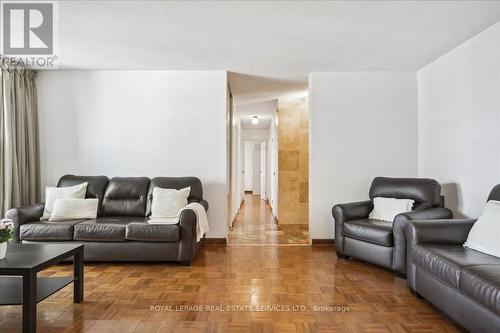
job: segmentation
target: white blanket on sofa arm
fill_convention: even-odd
[[[150,218],[147,223],[154,224],[175,224],[179,223],[179,218],[184,210],[190,210],[194,211],[197,219],[196,228],[196,241],[199,242],[204,235],[209,231],[209,227],[207,215],[204,206],[196,202],[192,202],[184,207],[180,210],[177,217],[167,218]]]

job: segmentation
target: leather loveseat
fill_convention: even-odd
[[[369,193],[370,200],[343,204],[339,204],[333,207],[332,212],[335,222],[335,241],[336,253],[339,258],[353,257],[368,262],[393,270],[398,275],[404,277],[406,273],[406,241],[404,231],[404,227],[409,221],[425,219],[441,219],[452,218],[452,211],[443,207],[444,200],[441,196],[441,185],[433,179],[376,177],[373,181]],[[411,199],[415,201],[413,211],[397,215],[393,221],[385,221],[368,219],[370,213],[373,209],[373,201],[374,197],[381,197],[403,199]]]
[[[151,213],[152,190],[155,186],[179,189],[190,186],[191,190],[188,202],[200,202],[208,211],[208,203],[204,200],[201,181],[194,177],[158,177],[150,179],[145,177],[117,177],[109,179],[105,176],[83,176],[65,175],[59,181],[57,187],[63,187],[88,182],[86,197],[99,199],[97,219],[88,220],[73,220],[53,222],[40,221],[44,208],[43,204],[11,209],[7,213],[7,217],[13,220],[15,227],[14,241],[26,243],[31,242],[56,242],[83,243],[85,247],[85,261],[175,261],[188,266],[192,261],[203,240],[196,242],[196,214],[190,210],[183,211],[180,216],[179,223],[174,225],[149,225],[147,220]]]
[[[418,296],[423,297],[470,332],[485,333],[500,332],[500,258],[483,253],[463,246],[473,225],[477,220],[441,220],[437,221],[417,221],[410,223],[406,226],[406,234],[408,242],[408,281],[410,289]],[[490,193],[488,200],[500,200],[500,185],[497,185]]]

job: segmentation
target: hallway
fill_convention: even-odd
[[[269,204],[258,196],[250,194],[245,194],[243,203],[237,216],[233,226],[228,236],[228,245],[242,245],[251,246],[272,245],[285,246],[294,245],[298,246],[309,245],[308,224],[279,225],[273,215]]]

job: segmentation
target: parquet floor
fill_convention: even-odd
[[[437,310],[424,301],[411,295],[404,280],[381,268],[357,261],[336,259],[333,246],[321,245],[308,247],[227,247],[220,245],[205,245],[190,268],[173,264],[85,264],[85,303],[72,304],[72,286],[67,287],[39,304],[38,309],[39,332],[61,333],[80,332],[104,333],[215,332],[383,332],[460,332],[459,328]],[[21,308],[17,306],[2,306],[0,310],[0,333],[19,332]],[[72,265],[59,265],[42,272],[42,276],[62,276],[72,274]],[[200,310],[194,306],[204,306]]]
[[[243,202],[240,208],[240,210],[235,221],[234,226],[251,225],[276,225],[277,222],[272,213],[271,207],[267,202],[263,200],[258,196],[247,193],[245,193],[243,198]]]
[[[258,196],[250,194],[245,194],[244,198],[244,202],[236,218],[234,225],[227,238],[228,245],[242,245],[249,246],[272,245],[286,246],[287,245],[309,245],[308,225],[281,225],[277,223],[272,213],[270,206]]]

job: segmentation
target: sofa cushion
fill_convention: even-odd
[[[373,204],[374,208],[370,213],[368,217],[370,219],[393,222],[397,215],[411,212],[414,204],[414,200],[410,199],[399,199],[391,198],[377,197],[373,199]]]
[[[199,178],[195,177],[156,177],[151,179],[151,180],[148,192],[147,208],[146,213],[147,216],[151,215],[152,194],[154,187],[158,187],[170,189],[175,189],[179,190],[190,186],[190,194],[188,198],[188,203],[195,202],[200,202],[203,198],[203,191],[202,184]]]
[[[72,186],[86,182],[88,183],[85,198],[98,198],[98,214],[99,214],[102,204],[105,191],[108,184],[108,177],[104,176],[83,176],[69,175],[65,175],[59,179],[57,187],[65,187]]]
[[[115,217],[100,217],[94,220],[88,220],[75,226],[74,231],[74,240],[83,241],[126,241],[126,226],[130,223],[136,222],[145,223],[146,217],[117,216]]]
[[[496,258],[498,265],[482,265],[466,267],[462,271],[460,278],[460,290],[481,304],[487,307],[498,315],[500,315],[500,259]]]
[[[68,241],[73,240],[74,226],[85,221],[86,220],[69,220],[69,221],[47,222],[49,221],[40,222],[36,222],[20,225],[20,240],[39,241]]]
[[[71,199],[69,198],[78,199],[84,199],[86,194],[86,188],[88,184],[85,182],[80,184],[68,187],[57,187],[47,186],[45,189],[45,206],[43,214],[40,220],[45,221],[50,219],[55,203],[58,199]]]
[[[179,241],[180,237],[180,228],[178,224],[170,225],[159,225],[161,224],[154,225],[146,223],[141,223],[136,222],[130,223],[126,226],[126,239],[135,241],[158,242]]]
[[[380,245],[391,247],[393,246],[393,234],[392,223],[387,221],[376,220],[366,219],[361,219],[357,220],[353,220],[344,222],[343,227],[343,232],[344,236],[353,238],[367,242]]]
[[[470,231],[464,246],[493,256],[500,257],[500,243],[498,240],[498,236],[500,233],[500,201],[491,200],[486,203],[481,214]]]
[[[100,216],[145,216],[147,196],[150,181],[149,178],[143,177],[115,177],[110,179],[105,192]]]
[[[473,250],[466,248],[461,245],[429,244],[420,244],[413,247],[413,252],[412,257],[413,263],[445,282],[454,287],[459,289],[460,273],[463,268],[476,265],[487,265],[491,264],[495,265],[499,262],[498,258]]]

